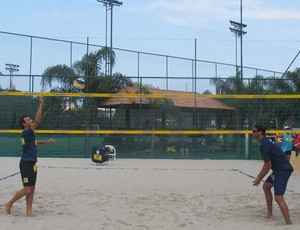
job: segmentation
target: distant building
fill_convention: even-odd
[[[220,129],[225,123],[230,121],[234,108],[227,105],[215,99],[204,97],[192,98],[195,93],[191,92],[178,91],[172,90],[163,90],[155,88],[146,88],[144,94],[166,95],[170,95],[170,97],[158,98],[159,97],[147,98],[123,97],[112,97],[105,100],[98,106],[113,111],[112,116],[118,116],[124,118],[120,128],[131,129],[182,129]],[[136,94],[140,91],[138,87],[125,87],[117,92],[116,94]],[[181,95],[181,97],[177,97],[177,95]]]

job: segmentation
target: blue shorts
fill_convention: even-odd
[[[27,161],[25,161],[21,160],[19,165],[22,179],[23,186],[33,186],[36,184],[37,172],[37,167],[35,162]]]
[[[273,184],[274,188],[274,194],[277,196],[284,195],[284,194],[286,190],[288,181],[292,173],[292,171],[282,171],[276,175],[273,173],[267,178],[266,182],[269,183]]]

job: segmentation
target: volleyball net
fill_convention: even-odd
[[[109,144],[115,146],[121,157],[148,158],[180,158],[185,157],[197,159],[205,158],[238,159],[255,159],[259,157],[258,144],[250,135],[254,124],[264,124],[270,133],[286,132],[282,127],[288,125],[293,128],[293,132],[298,133],[299,115],[298,103],[300,95],[224,95],[202,94],[171,91],[167,93],[151,93],[147,94],[127,93],[53,93],[4,92],[0,92],[0,101],[2,109],[0,113],[1,127],[0,134],[5,141],[0,155],[20,155],[20,147],[19,136],[21,131],[18,125],[19,117],[26,114],[34,118],[38,103],[38,96],[45,96],[42,121],[36,131],[38,138],[55,138],[57,141],[55,145],[40,146],[44,156],[58,156],[85,157],[89,156],[92,146]]]

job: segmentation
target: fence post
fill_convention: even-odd
[[[248,159],[249,159],[249,134],[245,134],[245,158]]]

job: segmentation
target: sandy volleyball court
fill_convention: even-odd
[[[293,226],[286,226],[278,206],[274,201],[274,220],[268,220],[264,219],[266,211],[264,196],[261,186],[257,187],[252,186],[251,182],[261,168],[263,161],[225,160],[164,160],[120,159],[101,166],[92,164],[90,159],[50,158],[40,158],[38,164],[38,179],[33,207],[35,217],[29,219],[25,215],[25,199],[18,201],[12,209],[11,215],[0,214],[1,229],[21,229],[25,230],[58,229],[70,230],[79,229],[142,229],[212,229],[216,230],[249,229],[300,229],[300,174],[297,170],[291,177],[285,197],[290,209],[290,214],[293,222]],[[0,159],[0,202],[2,211],[4,205],[14,194],[22,186],[18,166],[19,158],[4,157]]]

